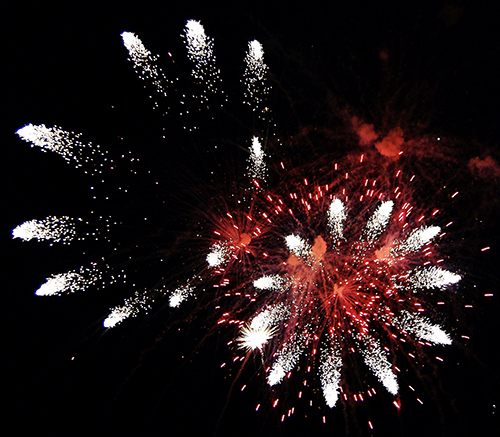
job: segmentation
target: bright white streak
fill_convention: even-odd
[[[433,324],[428,320],[420,315],[403,310],[400,315],[395,321],[395,325],[401,330],[414,335],[419,339],[428,341],[434,344],[450,345],[452,341],[450,337],[440,326]]]
[[[211,251],[207,254],[206,259],[207,262],[210,267],[219,267],[228,263],[231,257],[231,251],[227,243],[223,242],[217,242],[211,246]]]
[[[20,138],[34,146],[40,147],[43,151],[51,151],[57,153],[63,157],[66,161],[70,162],[71,159],[75,159],[74,155],[72,152],[74,142],[74,138],[78,138],[82,134],[76,134],[64,131],[56,126],[51,128],[44,125],[34,125],[30,123],[17,130],[16,133]]]
[[[103,326],[106,328],[112,328],[119,324],[128,318],[137,316],[141,310],[146,311],[151,308],[150,303],[152,300],[144,293],[136,292],[135,296],[132,297],[125,300],[123,304],[112,309],[110,313],[103,322]]]
[[[371,242],[380,236],[380,235],[385,229],[389,221],[392,211],[394,205],[394,201],[384,201],[375,211],[368,221],[366,226],[364,230],[363,237],[370,242]]]
[[[260,290],[276,290],[281,288],[286,280],[279,275],[265,275],[258,279],[253,282],[254,287]]]
[[[77,139],[82,135],[65,131],[56,126],[52,127],[47,127],[42,124],[38,125],[28,124],[17,130],[16,133],[19,137],[33,146],[40,147],[43,152],[50,151],[61,155],[65,161],[69,162],[74,161],[77,168],[82,167],[82,164],[93,162],[93,155],[98,154],[103,155],[99,145],[92,145],[92,143],[84,144]],[[98,168],[95,172],[91,172],[91,174],[102,173]],[[87,153],[84,149],[90,149]],[[104,166],[101,162],[100,167]]]
[[[194,288],[188,284],[183,286],[176,288],[169,297],[169,307],[179,307],[181,303],[185,301],[193,294]]]
[[[395,244],[395,247],[391,249],[391,254],[394,256],[400,256],[409,253],[418,251],[422,247],[428,242],[438,235],[441,230],[440,226],[429,226],[425,227],[422,227],[411,232],[411,234],[404,240]]]
[[[388,360],[387,354],[385,352],[378,341],[372,338],[362,339],[364,347],[361,350],[364,360],[373,373],[391,394],[396,395],[398,391],[398,384],[396,376],[393,372],[391,363]]]
[[[207,36],[203,26],[199,21],[193,20],[188,20],[184,30],[184,35],[186,42],[186,47],[188,51],[188,57],[196,64],[192,72],[194,78],[202,80],[204,77],[204,72],[209,64],[215,62],[215,57],[213,51],[213,39]]]
[[[208,102],[207,90],[216,95],[218,91],[217,85],[221,82],[220,77],[220,72],[216,67],[216,59],[213,48],[214,46],[213,38],[207,36],[203,26],[199,21],[193,20],[188,20],[184,30],[184,37],[189,59],[194,62],[194,66],[192,70],[192,75],[199,84],[204,86],[200,98],[201,102]]]
[[[268,70],[267,66],[264,62],[264,53],[262,45],[256,40],[254,40],[248,43],[248,49],[245,58],[244,82],[246,86],[245,95],[245,102],[251,106],[253,111],[257,111],[260,105],[269,91],[269,89],[266,85],[265,80],[265,76]],[[264,112],[267,108],[259,108]]]
[[[126,305],[116,307],[112,309],[110,313],[103,322],[104,328],[112,328],[119,324],[126,319],[132,315],[134,311],[132,306]]]
[[[250,148],[250,155],[248,165],[248,174],[251,178],[258,179],[265,179],[266,173],[266,166],[264,161],[265,155],[261,144],[258,138],[254,136],[252,139],[252,144]]]
[[[297,363],[305,347],[306,340],[306,336],[302,334],[299,334],[292,337],[285,342],[282,348],[278,353],[277,359],[273,364],[267,378],[268,384],[272,386],[280,383],[287,373],[293,369]]]
[[[344,222],[347,217],[346,210],[344,203],[338,198],[334,198],[329,208],[328,212],[327,221],[330,232],[335,245],[337,241],[343,238],[343,232]]]
[[[266,72],[268,68],[264,61],[264,52],[263,47],[259,41],[253,40],[248,43],[248,50],[245,58],[246,66],[250,76],[248,80],[251,82],[255,82],[263,79]]]
[[[76,235],[75,228],[75,222],[68,216],[58,217],[51,216],[41,220],[32,220],[22,223],[12,230],[12,237],[21,239],[25,241],[29,241],[35,239],[39,241],[46,240],[50,240],[57,242],[67,243],[74,239]]]
[[[78,291],[82,291],[94,284],[97,280],[101,279],[101,272],[95,268],[85,268],[81,267],[78,271],[70,271],[65,273],[54,275],[48,278],[45,283],[40,286],[34,293],[38,296],[50,296],[59,295],[65,292],[68,293],[72,293]]]
[[[430,267],[417,269],[409,273],[410,277],[407,281],[415,288],[414,292],[419,288],[424,288],[428,289],[435,288],[443,289],[450,285],[458,283],[461,279],[461,276],[436,266],[432,266]]]
[[[150,51],[146,49],[141,40],[132,32],[122,32],[121,35],[124,45],[128,51],[129,55],[129,59],[133,62],[135,71],[142,80],[150,80],[155,87],[156,91],[166,96],[166,92],[164,86],[167,81],[161,69],[156,64],[158,57],[157,55],[152,55]],[[158,106],[156,102],[154,106]]]
[[[289,309],[283,304],[279,303],[266,308],[255,316],[252,320],[249,326],[254,329],[268,328],[282,321],[290,315]]]
[[[311,252],[311,246],[307,242],[297,235],[292,234],[285,237],[286,244],[289,250],[296,255],[303,258],[307,258]]]
[[[338,400],[340,384],[342,361],[340,351],[340,347],[337,342],[329,337],[329,341],[334,342],[334,343],[325,344],[321,350],[319,372],[320,380],[326,404],[331,408],[333,408]]]

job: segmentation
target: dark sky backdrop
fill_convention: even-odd
[[[386,7],[375,1],[368,7],[319,6],[292,2],[270,7],[257,4],[224,7],[202,2],[162,2],[162,6],[78,2],[56,7],[40,2],[18,2],[2,5],[2,144],[3,216],[1,234],[4,259],[2,266],[3,360],[3,394],[9,405],[0,429],[3,435],[20,435],[33,425],[39,434],[58,435],[169,435],[174,433],[211,435],[216,428],[219,435],[295,435],[299,433],[339,435],[346,430],[341,409],[331,414],[328,425],[319,424],[320,414],[304,412],[281,428],[272,412],[253,413],[256,402],[267,393],[263,382],[254,377],[250,388],[241,395],[239,382],[226,410],[222,412],[234,377],[218,369],[227,354],[222,337],[214,336],[198,347],[205,329],[199,320],[179,333],[164,328],[175,321],[166,314],[103,334],[99,325],[107,309],[129,295],[126,288],[51,299],[36,298],[32,292],[52,273],[56,273],[85,247],[61,248],[10,241],[10,229],[25,220],[53,215],[77,215],[90,206],[88,186],[94,183],[56,156],[33,150],[15,136],[15,130],[27,123],[54,125],[85,134],[85,138],[100,144],[116,146],[120,135],[136,157],[158,157],[151,164],[170,189],[179,188],[169,179],[176,166],[205,176],[204,157],[181,154],[202,137],[188,138],[154,114],[121,44],[120,33],[125,30],[136,32],[150,50],[165,57],[170,49],[180,60],[183,55],[180,34],[187,18],[201,19],[209,35],[215,38],[217,56],[225,81],[236,90],[242,71],[242,60],[247,41],[256,38],[262,41],[273,77],[273,105],[280,132],[293,133],[303,125],[316,124],[328,126],[331,108],[349,105],[361,116],[381,126],[394,120],[387,114],[400,114],[411,127],[421,124],[437,135],[460,138],[459,159],[488,153],[499,158],[499,60],[499,7],[472,2],[427,2],[431,5]],[[498,296],[488,302],[477,298],[478,308],[460,318],[475,336],[469,344],[449,347],[445,369],[420,382],[429,389],[428,406],[408,405],[397,416],[392,406],[359,411],[359,430],[366,431],[366,418],[373,418],[385,435],[484,435],[490,425],[499,426],[493,413],[498,402]],[[463,256],[471,259],[469,278],[484,292],[497,292],[500,241],[496,233],[498,212],[485,207],[486,225],[470,235],[476,245],[493,246],[487,257]],[[170,144],[182,143],[180,153],[167,149],[161,140],[162,126],[169,126]],[[237,125],[219,137],[235,135],[235,143],[249,133]],[[484,184],[493,205],[498,201],[498,184]],[[161,195],[140,194],[136,210]],[[349,413],[349,430],[354,433],[357,413]],[[241,378],[251,377],[255,369],[251,367]],[[165,331],[165,340],[155,342]],[[234,151],[234,161],[242,158]]]

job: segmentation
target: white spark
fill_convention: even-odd
[[[325,344],[321,351],[319,371],[319,375],[325,401],[330,408],[334,407],[338,399],[339,393],[341,374],[342,361],[340,351],[340,346],[337,341],[328,336],[328,344]]]
[[[218,85],[220,82],[220,72],[216,67],[216,59],[213,48],[214,46],[213,38],[207,36],[203,26],[199,21],[193,20],[188,20],[185,27],[183,36],[185,41],[189,59],[194,62],[194,66],[192,70],[192,75],[196,81],[204,86],[202,93],[200,97],[202,103],[208,101],[207,90],[214,94],[218,93]]]
[[[364,360],[373,373],[391,394],[396,395],[398,391],[398,386],[397,379],[392,369],[392,366],[388,359],[388,355],[383,350],[378,340],[371,338],[361,339],[363,346],[361,350]]]
[[[415,230],[404,240],[395,244],[390,253],[394,256],[400,256],[409,253],[418,251],[422,247],[436,236],[438,235],[441,230],[441,228],[437,226],[427,226]]]
[[[432,267],[419,268],[409,273],[410,276],[408,280],[415,290],[421,288],[429,289],[434,288],[444,289],[449,285],[456,284],[461,280],[461,276],[439,267],[435,266],[430,266]],[[397,286],[401,288],[401,285]]]
[[[249,326],[254,329],[269,328],[286,319],[290,314],[289,310],[283,303],[279,303],[266,308],[255,316],[252,320]]]
[[[249,81],[254,82],[263,79],[268,69],[267,65],[264,62],[264,52],[263,47],[258,40],[253,40],[248,43],[248,50],[245,59],[247,65],[246,67],[249,72]]]
[[[169,297],[169,307],[178,307],[193,294],[195,288],[188,284],[176,288]]]
[[[262,146],[258,138],[254,136],[252,139],[252,144],[250,148],[250,155],[248,165],[248,174],[251,178],[258,179],[265,179],[266,174],[267,170],[264,160],[265,156]]]
[[[258,279],[253,282],[254,287],[260,290],[276,290],[281,288],[285,284],[286,280],[279,275],[264,275]]]
[[[288,248],[293,254],[302,258],[306,258],[310,255],[311,251],[311,246],[303,239],[297,235],[292,234],[285,237],[285,241]]]
[[[250,105],[253,111],[257,111],[259,108],[261,112],[265,112],[269,109],[260,107],[265,98],[269,92],[269,87],[266,86],[265,78],[268,68],[264,61],[264,53],[262,45],[256,40],[254,40],[248,43],[248,49],[245,58],[246,67],[244,73],[244,82],[246,86],[245,93],[246,100],[243,102]]]
[[[250,323],[241,330],[240,335],[237,339],[243,348],[250,350],[256,349],[260,349],[274,336],[278,329],[277,324],[289,315],[288,309],[282,304],[276,304],[265,309],[259,313],[252,319]]]
[[[201,73],[205,65],[215,60],[213,52],[213,39],[207,36],[203,26],[199,21],[193,20],[188,20],[184,30],[184,34],[186,41],[186,45],[188,52],[188,57],[196,63],[195,70],[193,72],[194,77],[201,80],[204,76]]]
[[[165,96],[167,95],[165,87],[167,82],[163,72],[156,63],[158,59],[158,55],[152,55],[150,51],[146,49],[141,40],[132,32],[122,32],[121,36],[122,36],[123,43],[129,54],[129,59],[133,62],[135,71],[142,80],[149,80],[155,88],[157,92]],[[155,103],[155,107],[157,107],[158,103]]]
[[[207,254],[206,259],[207,262],[210,267],[219,267],[228,263],[231,257],[232,253],[227,243],[223,242],[217,242],[211,246],[211,251]]]
[[[334,198],[329,208],[328,212],[327,221],[331,236],[335,244],[341,239],[343,239],[343,232],[344,222],[347,217],[346,210],[344,203],[338,198]]]
[[[368,242],[372,242],[379,237],[386,227],[389,221],[392,211],[394,205],[394,201],[383,201],[378,207],[368,221],[366,226],[364,230],[363,236]]]
[[[77,291],[82,291],[88,288],[100,279],[102,278],[101,272],[94,267],[90,268],[81,267],[78,271],[70,271],[65,273],[53,275],[47,279],[45,283],[38,288],[35,293],[38,296],[48,296],[59,295],[63,293],[73,293]]]
[[[125,300],[123,305],[118,306],[112,309],[110,313],[103,322],[103,326],[106,328],[112,328],[119,324],[128,318],[137,316],[141,310],[146,311],[151,308],[150,304],[153,300],[145,294],[147,293],[142,293],[136,292],[135,296],[132,297]]]
[[[272,386],[280,383],[287,373],[293,369],[297,363],[305,347],[306,337],[304,334],[296,334],[284,342],[282,349],[278,352],[276,360],[275,360],[267,377],[268,384]]]
[[[236,339],[240,344],[241,348],[249,350],[259,349],[261,350],[266,343],[274,336],[275,329],[268,327],[261,326],[256,328],[251,326],[244,326],[241,331],[240,336]]]
[[[12,234],[13,238],[18,238],[27,241],[34,239],[39,241],[46,240],[50,240],[57,242],[68,243],[74,239],[76,235],[74,220],[66,216],[59,217],[51,216],[41,220],[32,220],[22,223],[12,230]]]
[[[403,310],[400,315],[396,319],[394,323],[399,329],[413,335],[417,338],[423,340],[436,344],[450,345],[452,341],[449,335],[439,326],[430,322],[430,321],[420,315]]]
[[[17,130],[16,133],[19,137],[33,146],[40,147],[43,152],[50,151],[60,155],[69,163],[74,160],[77,168],[83,167],[83,164],[91,164],[97,166],[94,155],[98,154],[103,156],[99,145],[93,145],[92,143],[84,144],[77,139],[82,135],[71,132],[67,132],[56,126],[52,127],[47,127],[43,124],[38,125],[28,124]],[[95,168],[89,172],[92,174],[102,173],[101,168]],[[104,165],[100,162],[99,167]]]

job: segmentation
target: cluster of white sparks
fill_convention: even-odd
[[[267,85],[266,80],[266,76],[268,71],[268,67],[264,61],[264,51],[261,43],[256,40],[248,42],[248,49],[245,58],[245,72],[244,70],[245,98],[244,103],[247,103],[251,107],[253,111],[258,111],[264,113],[270,110],[267,107],[263,105],[270,89]]]
[[[64,273],[52,275],[36,290],[35,294],[39,296],[49,296],[60,295],[64,293],[72,293],[85,290],[94,284],[102,278],[102,272],[93,266],[89,268],[81,267],[79,270],[71,271]]]
[[[237,339],[242,348],[249,350],[257,349],[262,350],[263,346],[272,338],[279,328],[279,324],[290,316],[289,309],[283,304],[276,304],[266,308],[254,317],[249,324],[242,328],[240,335]],[[267,284],[261,283],[262,287],[260,287],[254,283],[255,288],[272,288],[278,285],[274,283],[273,278],[264,278],[271,282]]]
[[[219,88],[221,83],[220,72],[216,65],[216,59],[214,51],[214,39],[206,35],[203,25],[199,21],[193,20],[188,20],[185,27],[183,34],[189,58],[194,64],[192,71],[192,75],[195,81],[203,87],[199,96],[201,103],[208,103],[209,100],[208,93],[215,94],[223,91]]]
[[[104,320],[102,325],[106,328],[112,328],[116,326],[126,319],[137,316],[141,312],[146,312],[150,309],[153,302],[149,294],[146,293],[136,292],[134,296],[127,299],[123,304],[112,309],[109,315]]]
[[[194,294],[194,287],[189,284],[186,284],[176,288],[170,295],[169,298],[169,307],[178,307],[191,296]]]
[[[432,288],[434,287],[443,289],[452,284],[459,283],[461,276],[436,266],[430,266],[432,267],[419,268],[411,272],[408,281],[413,287],[415,290],[423,288]]]
[[[228,263],[232,255],[232,251],[231,247],[228,243],[224,242],[218,242],[211,246],[210,252],[206,255],[206,260],[210,268],[211,267],[218,267]]]
[[[250,153],[248,169],[248,174],[250,178],[263,180],[266,177],[267,169],[265,162],[265,153],[261,144],[261,143],[257,137],[252,137],[252,143],[250,149]]]
[[[334,198],[330,205],[328,212],[328,225],[330,232],[332,238],[335,246],[339,240],[343,238],[344,221],[347,217],[344,203],[340,199]]]
[[[40,220],[33,219],[22,223],[12,230],[12,237],[27,241],[35,240],[38,241],[48,241],[50,244],[55,243],[69,244],[74,241],[81,241],[89,239],[97,240],[101,239],[110,241],[104,232],[109,232],[112,226],[118,224],[112,221],[110,217],[99,216],[99,222],[97,226],[93,225],[87,221],[85,221],[81,218],[71,218],[67,216],[55,217],[57,216],[50,216]]]
[[[75,221],[69,217],[65,216],[59,217],[51,216],[41,220],[32,220],[22,223],[12,230],[12,234],[13,238],[18,238],[24,241],[29,241],[34,239],[40,241],[47,240],[55,242],[67,243],[73,240],[76,236]]]
[[[65,131],[56,126],[47,128],[44,124],[34,125],[30,123],[19,129],[16,132],[19,137],[33,146],[39,147],[44,152],[48,151],[56,153],[60,155],[68,162],[74,162],[77,168],[82,167],[86,164],[92,164],[92,169],[87,171],[87,165],[84,171],[93,175],[102,173],[102,169],[106,160],[105,154],[108,152],[102,151],[100,146],[90,143],[86,144],[79,141],[81,134]],[[96,167],[96,158],[97,154],[101,157],[100,162]]]
[[[133,32],[123,32],[121,34],[124,45],[128,51],[129,55],[129,59],[133,62],[135,71],[141,79],[150,81],[158,93],[166,97],[167,96],[166,87],[168,82],[163,72],[157,63],[159,57],[158,55],[154,55],[145,47],[140,39]],[[158,102],[155,101],[155,107],[158,107]]]

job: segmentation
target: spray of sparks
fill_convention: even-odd
[[[297,368],[300,360],[310,360],[317,372],[326,405],[334,407],[343,394],[342,383],[345,355],[357,350],[367,367],[390,394],[396,395],[400,387],[391,357],[393,338],[405,338],[432,345],[448,345],[453,340],[445,330],[425,316],[427,292],[443,292],[460,281],[461,276],[440,266],[435,246],[442,234],[440,226],[413,219],[415,207],[398,183],[405,177],[400,170],[396,173],[394,187],[384,189],[377,179],[351,182],[347,169],[335,164],[326,173],[317,174],[316,182],[288,174],[284,163],[280,163],[278,189],[267,186],[269,154],[265,153],[261,140],[256,136],[249,140],[249,155],[246,173],[251,184],[243,187],[239,209],[222,211],[208,245],[199,248],[206,253],[206,268],[174,289],[160,288],[137,293],[109,312],[102,325],[108,329],[149,309],[158,295],[168,299],[169,306],[174,308],[197,296],[199,290],[207,291],[202,284],[212,282],[215,295],[240,300],[219,318],[219,324],[231,323],[239,327],[235,338],[243,351],[261,353],[268,385],[279,386]],[[188,56],[193,63],[192,76],[201,89],[198,101],[209,108],[212,95],[219,93],[221,82],[215,60],[214,43],[198,21],[188,20],[183,34]],[[80,143],[79,136],[56,127],[28,124],[16,132],[20,138],[45,151],[53,151],[80,168],[88,160],[106,162],[106,153],[98,146]],[[260,115],[270,112],[264,105],[269,88],[266,84],[267,66],[264,62],[264,49],[258,41],[250,41],[245,58],[244,102]],[[158,57],[150,53],[135,34],[124,31],[121,36],[138,77],[152,85],[158,95],[167,96],[169,82],[158,65]],[[26,222],[13,229],[13,238],[69,243],[77,236],[76,221],[66,217],[49,217],[43,220]],[[105,267],[94,266],[52,276],[35,293],[42,296],[57,295],[86,289],[102,280]],[[359,167],[368,166],[367,159],[360,158]],[[100,163],[91,173],[102,173]],[[238,314],[253,314],[240,319]]]

